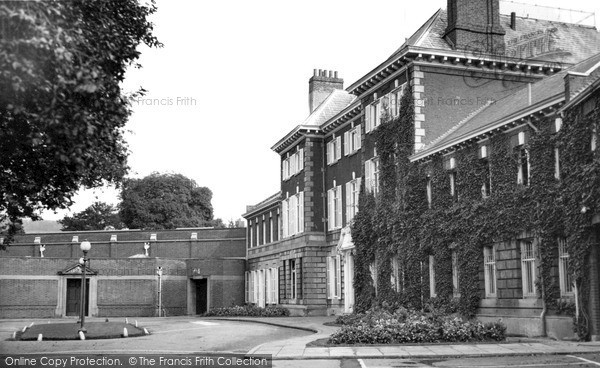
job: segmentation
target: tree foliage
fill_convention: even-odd
[[[66,216],[61,220],[57,221],[62,225],[62,231],[75,231],[98,230],[104,230],[111,227],[117,229],[121,228],[122,224],[116,207],[103,202],[95,202],[83,211],[76,213],[72,217]]]
[[[120,207],[121,218],[127,227],[145,229],[172,229],[180,227],[212,226],[213,210],[211,202],[212,196],[211,189],[204,187],[198,187],[195,181],[180,174],[164,174],[154,173],[142,179],[124,179],[121,196],[122,200]]]
[[[123,135],[123,128],[131,112],[128,100],[122,92],[120,84],[128,67],[138,59],[140,53],[137,49],[140,44],[156,47],[161,45],[152,34],[153,25],[146,18],[156,10],[153,3],[142,5],[136,0],[77,0],[73,1],[12,1],[0,3],[0,223],[7,218],[10,225],[22,217],[38,218],[38,210],[65,208],[72,204],[71,198],[80,187],[95,187],[106,182],[119,183],[127,170],[126,160],[127,150]],[[14,232],[14,226],[9,226],[9,233]]]

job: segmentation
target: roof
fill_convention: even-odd
[[[554,21],[537,19],[517,16],[515,29],[510,28],[510,15],[500,14],[500,21],[505,31],[506,56],[522,59],[538,59],[560,63],[573,64],[600,52],[600,34],[594,27]],[[440,9],[395,52],[391,57],[392,58],[407,46],[430,48],[441,50],[452,50],[451,45],[445,40],[444,36],[447,26],[447,13],[445,9]]]
[[[255,205],[248,205],[247,208],[246,213],[245,213],[241,216],[245,218],[251,217],[251,215],[276,203],[279,203],[281,199],[281,191],[278,191],[278,192],[274,194]]]
[[[595,27],[576,24],[517,16],[515,29],[510,28],[510,15],[500,14],[500,21],[505,33],[506,51],[505,55],[486,55],[490,57],[507,61],[511,60],[522,63],[544,62],[545,67],[551,67],[556,70],[579,62],[600,52],[600,34]],[[447,13],[446,9],[440,9],[431,17],[393,53],[390,57],[348,87],[347,91],[355,91],[373,77],[379,75],[392,66],[397,64],[412,51],[419,50],[418,52],[428,51],[432,53],[452,55],[461,53],[470,57],[487,57],[477,50],[454,50],[444,37],[447,26]]]
[[[469,139],[476,135],[495,129],[499,125],[512,121],[524,114],[536,111],[548,104],[552,104],[559,100],[565,100],[565,86],[564,77],[571,72],[582,70],[590,70],[590,65],[600,67],[600,53],[570,68],[532,84],[524,86],[512,94],[486,105],[455,125],[412,157],[415,159],[419,159]],[[528,99],[531,93],[531,101]],[[587,86],[594,82],[590,81]]]
[[[319,131],[322,125],[328,122],[331,118],[335,116],[355,101],[357,97],[344,90],[335,89],[300,125],[298,125],[271,147],[272,150],[279,152],[286,146],[291,145],[294,141],[300,137],[303,130],[314,130]]]

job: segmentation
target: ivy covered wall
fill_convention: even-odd
[[[549,311],[559,313],[573,303],[560,299],[558,272],[558,238],[566,238],[570,270],[573,274],[577,292],[576,330],[581,338],[589,337],[589,264],[592,247],[596,241],[591,217],[600,212],[600,150],[592,151],[590,145],[592,134],[599,131],[600,106],[596,92],[594,105],[584,114],[581,105],[564,112],[562,129],[553,133],[554,114],[510,130],[490,132],[486,141],[475,141],[462,145],[447,156],[433,155],[414,163],[408,159],[414,152],[414,108],[411,88],[405,88],[400,116],[381,125],[367,139],[374,139],[380,161],[379,193],[376,197],[362,189],[358,213],[351,229],[356,249],[355,273],[356,313],[378,305],[399,305],[419,309],[430,303],[457,311],[466,316],[474,316],[484,295],[483,281],[483,247],[496,243],[513,241],[525,233],[538,239],[537,286],[538,296]],[[528,151],[530,163],[530,185],[517,185],[517,174],[523,148]],[[457,252],[460,298],[453,298],[452,251]],[[429,255],[434,257],[436,298],[429,298]],[[455,159],[455,196],[451,195],[447,159]],[[555,179],[555,147],[560,151],[560,179]],[[521,130],[528,136],[524,146],[516,144],[516,136]],[[481,143],[488,146],[488,159],[482,159],[479,155]],[[491,178],[491,194],[482,196],[482,187]],[[393,277],[392,260],[398,258],[399,272]],[[428,202],[427,181],[431,183],[431,206]],[[399,284],[397,292],[391,282]]]

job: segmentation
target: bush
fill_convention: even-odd
[[[478,321],[463,321],[460,317],[449,315],[442,315],[438,313],[424,313],[399,309],[392,313],[382,310],[371,310],[363,314],[337,317],[336,323],[342,324],[342,328],[331,336],[329,340],[329,344],[373,344],[406,343],[459,342],[476,341],[502,341],[505,337],[505,326],[498,322],[484,324]]]
[[[204,316],[217,316],[221,317],[236,316],[265,317],[274,317],[289,316],[289,310],[285,308],[269,306],[265,308],[260,307],[252,305],[247,305],[243,306],[237,306],[221,308],[214,308],[205,313]]]

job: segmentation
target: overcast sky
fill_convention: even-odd
[[[134,113],[127,125],[130,156],[131,177],[143,177],[154,171],[180,173],[211,189],[215,216],[226,221],[239,218],[248,204],[254,204],[279,191],[279,156],[269,148],[303,120],[308,115],[308,81],[314,69],[336,70],[348,86],[387,58],[438,9],[446,7],[446,0],[421,0],[417,2],[394,0],[354,1],[305,0],[299,1],[236,0],[222,1],[157,0],[158,12],[151,18],[155,26],[155,34],[164,45],[161,49],[142,48],[141,69],[130,69],[124,88],[131,92],[141,86],[149,91],[145,98],[133,104]],[[70,212],[44,213],[44,219],[57,219],[84,209],[96,200],[118,204],[118,192],[112,188],[79,193]],[[600,13],[600,8],[595,1],[521,1],[528,3],[570,8]],[[572,12],[572,20],[563,11],[561,20],[575,22],[582,18],[581,14]],[[584,23],[594,24],[593,18]],[[511,4],[503,3],[502,10]]]

